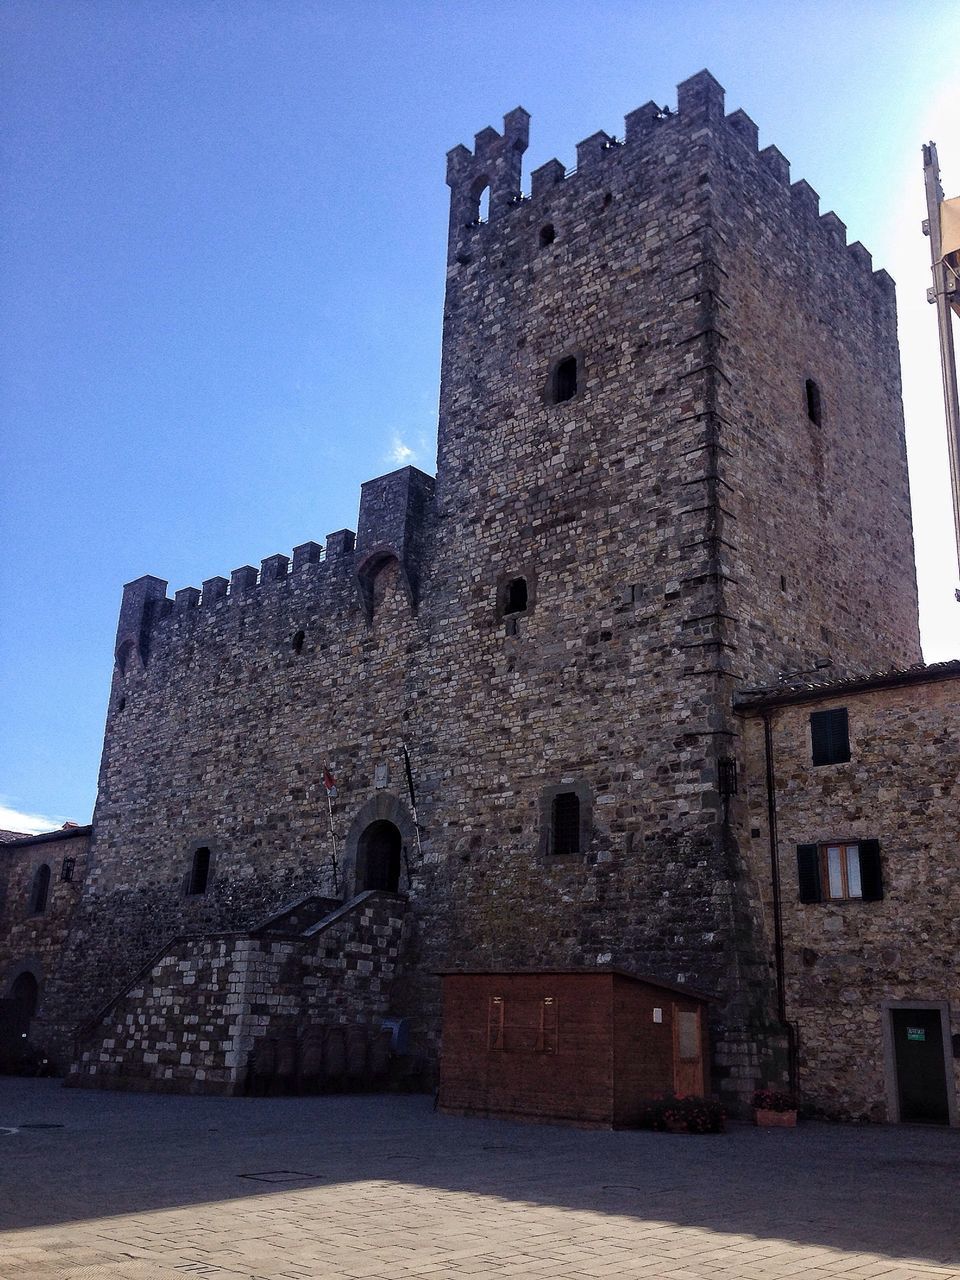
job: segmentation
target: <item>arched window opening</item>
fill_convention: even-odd
[[[22,1025],[27,1023],[35,1016],[39,1000],[39,988],[36,978],[30,972],[22,972],[14,981],[10,990],[10,996],[14,1004],[18,1020]]]
[[[34,876],[31,892],[30,905],[30,913],[36,915],[44,913],[47,907],[51,874],[49,865],[45,864],[38,868]]]
[[[541,249],[550,245],[555,241],[556,234],[553,223],[547,223],[540,229],[539,238],[539,242]]]
[[[563,359],[558,363],[554,372],[553,385],[553,399],[555,403],[562,403],[575,397],[578,389],[578,376],[577,359],[573,355]]]
[[[398,828],[389,820],[381,819],[371,823],[361,835],[358,848],[358,889],[369,890],[379,890],[394,893],[398,892],[401,868],[402,836]]]
[[[528,601],[528,591],[526,579],[522,577],[518,577],[508,582],[505,595],[503,612],[508,615],[527,611]]]
[[[294,653],[300,655],[303,649],[305,638],[305,634],[303,630],[298,630],[292,638],[291,646]]]
[[[384,559],[376,568],[371,583],[371,600],[374,613],[386,601],[399,584],[400,568],[398,560],[393,557]]]
[[[191,896],[197,896],[205,894],[208,886],[211,856],[210,848],[203,846],[194,851],[187,893]]]
[[[807,411],[808,418],[817,426],[821,426],[822,416],[821,394],[819,387],[816,382],[811,379],[807,379],[805,384]]]
[[[472,227],[488,221],[490,205],[490,185],[487,176],[479,176],[470,188],[468,209],[467,226]]]
[[[382,547],[370,553],[357,568],[357,579],[362,603],[368,625],[374,624],[376,614],[386,605],[392,608],[414,607],[413,596],[410,585],[395,551],[388,547]]]
[[[562,856],[580,853],[580,799],[574,791],[558,793],[553,800],[552,823],[552,851],[555,856]]]

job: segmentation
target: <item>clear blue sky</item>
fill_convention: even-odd
[[[678,0],[429,3],[332,0],[7,1],[0,11],[2,139],[0,409],[3,432],[0,591],[0,805],[55,822],[92,815],[121,584],[147,572],[184,587],[345,526],[354,527],[360,482],[408,460],[433,470],[446,222],[445,152],[520,103],[534,116],[526,172],[555,155],[572,167],[576,141],[599,129],[621,134],[623,114],[650,98],[673,104],[676,83],[706,65],[726,87],[728,110],[743,107],[803,177],[898,280],[905,318],[904,353],[916,505],[930,515],[920,545],[927,659],[959,653],[934,327],[926,308],[919,144],[937,137],[948,195],[960,194],[960,114],[951,77],[960,35],[960,7],[950,2],[689,3]]]

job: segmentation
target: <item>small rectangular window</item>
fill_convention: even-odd
[[[879,841],[863,840],[856,842],[832,842],[821,845],[811,844],[797,846],[798,881],[800,901],[806,903],[826,901],[876,901],[883,898],[883,893]]]
[[[686,1011],[678,1010],[676,1014],[677,1022],[677,1047],[679,1059],[683,1061],[695,1061],[700,1058],[701,1050],[700,1017],[698,1011]]]
[[[562,792],[555,796],[553,803],[552,841],[552,852],[557,856],[572,855],[580,852],[580,804],[578,796],[573,792]]]
[[[61,882],[70,882],[74,879],[75,861],[75,857],[64,857],[61,867],[60,878]]]
[[[855,844],[848,845],[831,845],[826,847],[823,856],[825,860],[826,872],[825,882],[827,887],[826,898],[838,899],[858,898],[862,896],[859,863],[859,847]]]
[[[848,717],[847,708],[843,707],[811,713],[810,718],[812,753],[812,761],[815,766],[850,761],[850,753]]]
[[[822,425],[822,412],[821,393],[818,385],[813,379],[807,379],[805,385],[807,412],[808,419],[817,426]]]
[[[556,404],[573,399],[577,394],[578,388],[578,369],[576,357],[570,356],[561,360],[555,368],[553,383],[553,399]]]

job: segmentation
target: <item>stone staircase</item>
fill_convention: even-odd
[[[406,906],[403,896],[380,891],[366,891],[343,903],[312,894],[288,905],[250,931],[176,936],[78,1033],[76,1052],[66,1084],[85,1087],[234,1095],[247,1089],[250,1065],[261,1041],[297,1038],[307,1030],[333,1026],[377,1028],[388,1013]]]

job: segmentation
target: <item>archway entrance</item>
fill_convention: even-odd
[[[30,972],[23,972],[16,978],[11,987],[10,993],[17,1016],[24,1026],[34,1017],[38,1005],[39,987],[36,979]]]
[[[390,821],[382,819],[370,823],[364,830],[358,843],[358,890],[380,890],[393,893],[398,892],[400,879],[402,839],[400,830]]]
[[[0,1001],[0,1070],[12,1069],[21,1057],[29,1034],[31,1021],[35,1015],[39,1001],[39,985],[33,974],[26,971],[19,974],[9,988],[9,995]]]

